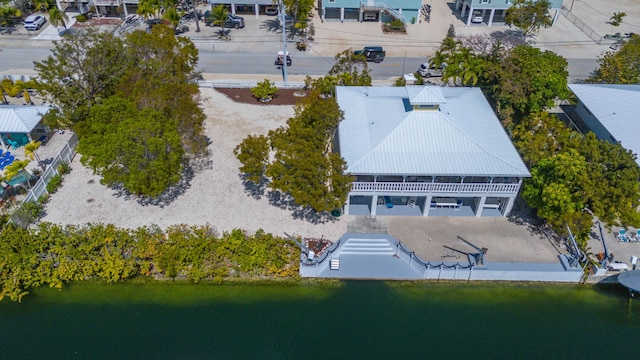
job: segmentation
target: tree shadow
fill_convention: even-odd
[[[207,159],[207,160],[196,161],[192,163],[188,163],[183,166],[182,176],[177,183],[169,187],[162,193],[156,197],[144,196],[140,196],[133,194],[124,188],[122,183],[116,184],[111,188],[115,191],[114,196],[122,198],[127,201],[134,200],[143,206],[156,206],[163,208],[169,205],[188,190],[196,173],[207,167],[211,168],[211,161]]]
[[[329,222],[334,222],[338,219],[334,217],[328,212],[318,212],[308,206],[299,206],[289,194],[285,194],[277,190],[272,190],[267,193],[270,204],[284,210],[291,211],[293,219],[297,219],[304,220],[313,224],[323,224]]]
[[[248,179],[246,173],[241,173],[238,175],[242,182],[246,193],[254,199],[258,200],[262,198],[267,190],[268,179],[262,175],[260,183],[256,183]]]
[[[259,29],[262,29],[267,31],[271,33],[281,33],[282,31],[280,24],[280,23],[277,18],[273,18],[275,19],[268,19],[264,21],[262,21],[259,25]]]

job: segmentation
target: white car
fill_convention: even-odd
[[[25,19],[24,24],[25,29],[29,31],[36,31],[40,29],[46,22],[47,21],[45,17],[40,15],[30,15]]]
[[[472,16],[471,23],[482,23],[484,22],[484,18],[482,14],[477,13]]]
[[[446,68],[446,64],[443,63],[439,68],[432,66],[428,63],[424,63],[419,66],[419,67],[417,71],[420,75],[427,78],[432,77],[441,77],[443,74],[444,69]]]

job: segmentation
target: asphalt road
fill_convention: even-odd
[[[282,70],[274,65],[275,54],[230,53],[206,49],[200,49],[199,69],[206,73],[223,74],[254,74],[258,75],[281,74]],[[45,46],[33,47],[7,46],[0,44],[0,74],[5,73],[10,69],[22,69],[33,68],[33,61],[39,61],[50,55],[50,48]],[[404,73],[414,72],[425,59],[421,57],[387,57],[381,64],[369,63],[373,80],[384,80],[399,77]],[[292,64],[287,70],[289,75],[313,75],[320,76],[326,74],[333,63],[333,58],[311,53],[291,52]],[[588,77],[597,66],[597,59],[567,59],[569,64],[568,68],[571,82]]]

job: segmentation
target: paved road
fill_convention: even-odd
[[[208,49],[200,49],[199,69],[206,73],[221,74],[238,74],[277,75],[281,74],[281,70],[274,66],[273,62],[275,58],[273,54],[255,54],[213,51]],[[26,69],[31,68],[34,61],[42,60],[51,53],[48,47],[23,47],[1,46],[0,74],[11,69]],[[373,80],[384,80],[399,77],[404,73],[414,72],[425,59],[421,57],[387,57],[383,63],[377,64],[373,63],[369,64],[372,71]],[[326,74],[334,62],[331,57],[325,57],[311,53],[292,52],[293,65],[288,68],[288,75],[307,75],[318,76]],[[574,81],[588,77],[597,65],[596,59],[568,59],[570,79]]]

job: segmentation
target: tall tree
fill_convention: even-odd
[[[341,207],[345,203],[351,182],[351,176],[345,175],[346,164],[339,154],[333,152],[332,143],[338,125],[343,116],[334,98],[322,99],[316,92],[295,107],[295,117],[288,119],[287,126],[271,131],[268,136],[250,136],[237,146],[234,152],[243,165],[240,169],[247,175],[247,179],[255,182],[266,179],[272,189],[278,190],[291,196],[297,205],[311,208],[317,212],[328,211]]]
[[[67,28],[67,23],[69,19],[68,15],[64,12],[60,10],[57,6],[54,6],[49,9],[49,20],[51,24],[57,27],[57,26],[62,25],[66,30]]]
[[[37,88],[47,102],[55,104],[56,108],[49,112],[48,119],[55,128],[68,128],[85,119],[94,104],[114,94],[123,74],[130,65],[124,55],[126,48],[122,40],[109,33],[90,30],[77,35],[67,36],[56,42],[50,56],[42,61],[36,62],[34,67],[38,73]]]
[[[498,63],[489,63],[487,68],[488,90],[505,125],[511,130],[521,118],[532,112],[538,112],[553,106],[556,99],[565,99],[569,94],[567,83],[568,73],[566,59],[550,51],[545,51],[525,45],[513,48],[503,60]]]
[[[588,195],[588,191],[593,185],[593,181],[588,172],[588,165],[586,159],[575,150],[570,150],[539,161],[531,170],[531,178],[525,180],[522,195],[529,205],[536,209],[538,215],[549,223],[553,229],[561,233],[565,233],[564,227],[568,225],[579,239],[586,239],[592,223],[591,215],[586,211],[586,199]]]
[[[616,84],[640,84],[640,35],[632,35],[630,39],[617,51],[608,51],[605,55],[598,59],[599,67],[595,72],[595,75],[589,79],[590,82]]]
[[[83,123],[79,132],[83,139],[78,146],[78,152],[82,154],[81,161],[103,176],[101,183],[111,186],[122,185],[124,189],[134,194],[155,197],[177,182],[181,177],[183,152],[175,123],[156,110],[149,108],[139,111],[131,101],[116,97],[112,97],[91,109],[89,120]]]
[[[537,33],[541,27],[548,27],[552,25],[552,19],[548,12],[552,4],[547,0],[514,0],[512,5],[506,12],[505,23],[510,26],[514,26],[520,30],[523,38],[537,34]]]

